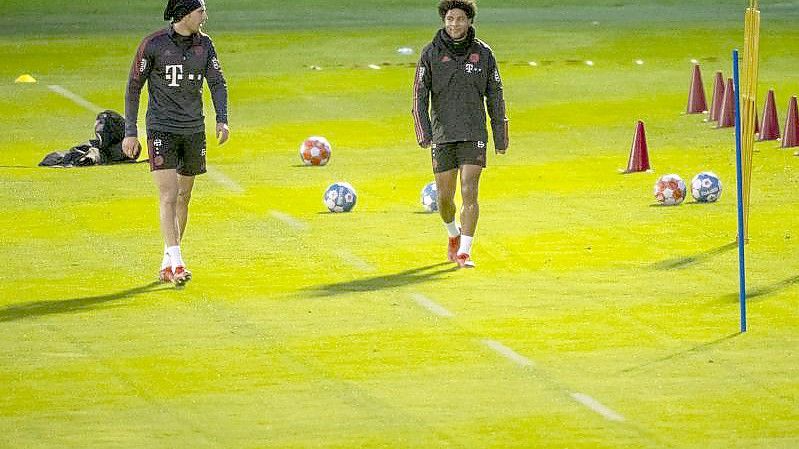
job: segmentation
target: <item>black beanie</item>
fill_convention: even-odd
[[[184,17],[197,9],[205,6],[204,1],[202,0],[168,0],[168,2],[164,12],[164,20],[170,21],[174,23],[179,22]]]

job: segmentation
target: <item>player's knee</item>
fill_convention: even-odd
[[[177,201],[183,204],[188,204],[191,198],[191,191],[186,191],[182,190],[178,192],[177,197]]]
[[[177,199],[177,190],[171,189],[163,189],[159,191],[159,200],[161,204],[167,205],[176,203]]]
[[[463,184],[461,190],[461,195],[465,204],[470,203],[477,204],[477,194],[478,190],[476,186],[469,184]]]
[[[479,205],[476,199],[472,200],[470,199],[468,200],[464,198],[462,208],[467,211],[475,211],[479,210]]]

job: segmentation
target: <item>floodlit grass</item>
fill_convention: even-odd
[[[139,39],[157,27],[164,2],[147,0],[128,5],[12,0],[0,16],[0,202],[0,447],[173,447],[286,448],[314,447],[799,448],[798,305],[799,288],[798,159],[772,141],[756,145],[752,191],[751,242],[747,247],[750,331],[738,335],[735,174],[732,130],[715,130],[699,116],[684,116],[692,58],[700,60],[708,93],[715,69],[730,75],[730,51],[742,45],[744,3],[697,1],[480,1],[478,35],[493,46],[504,78],[512,144],[506,156],[491,155],[481,185],[481,218],[474,250],[476,270],[457,270],[443,261],[445,233],[437,216],[422,213],[418,192],[431,178],[428,153],[415,146],[410,112],[413,65],[438,25],[433,1],[221,1],[209,3],[209,26],[229,81],[232,140],[225,147],[208,146],[212,174],[198,178],[183,250],[195,279],[183,290],[154,284],[161,253],[154,188],[145,164],[77,169],[36,168],[44,154],[89,139],[94,113],[46,89],[57,84],[100,106],[122,111],[126,76]],[[763,5],[761,92],[775,88],[782,128],[788,97],[799,92],[797,60],[799,1]],[[687,181],[702,169],[718,172],[726,190],[717,204],[656,207],[651,190],[658,175],[677,172]],[[654,173],[620,175],[638,119],[646,122]],[[351,214],[327,214],[320,200],[326,186],[341,179],[355,185],[359,203]],[[325,135],[334,146],[330,165],[318,168],[299,167],[298,144],[308,135]],[[587,395],[622,418],[622,422],[575,400]],[[422,306],[427,299],[452,314],[443,318]],[[36,85],[12,84],[24,72],[40,80]],[[417,50],[412,57],[395,53],[402,45]],[[514,352],[498,353],[494,341]],[[205,116],[213,118],[209,96]]]

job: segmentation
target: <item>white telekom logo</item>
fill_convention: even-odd
[[[175,87],[179,87],[178,80],[183,80],[183,65],[167,65],[165,69],[166,69],[166,74],[165,76],[166,80],[170,82],[167,86]]]

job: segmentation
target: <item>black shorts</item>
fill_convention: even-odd
[[[150,166],[151,171],[169,169],[176,169],[177,173],[186,176],[195,176],[206,172],[206,141],[204,132],[184,135],[160,131],[148,131],[148,137],[147,142]]]
[[[433,173],[439,173],[458,168],[463,165],[477,165],[482,167],[486,167],[486,143],[482,141],[465,141],[461,142],[457,142],[433,144],[431,149]]]

